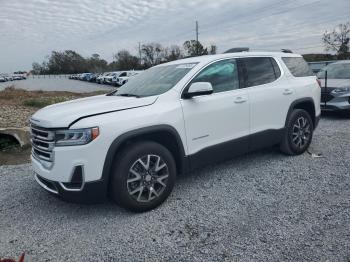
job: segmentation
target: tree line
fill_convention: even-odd
[[[75,51],[71,50],[59,51],[52,51],[45,61],[41,63],[34,62],[32,65],[32,74],[73,74],[85,72],[100,72],[126,70],[133,70],[146,69],[155,65],[183,58],[211,54],[216,54],[217,49],[215,45],[204,47],[199,41],[193,40],[189,40],[184,42],[183,46],[173,45],[166,47],[163,46],[159,43],[154,42],[141,45],[139,56],[134,55],[125,49],[119,51],[115,54],[111,63],[109,63],[98,54],[92,54],[91,57],[84,57]]]
[[[140,51],[138,56],[132,54],[126,49],[121,50],[114,55],[113,62],[109,63],[105,60],[101,58],[99,54],[94,54],[90,57],[84,57],[75,51],[71,50],[59,51],[52,51],[45,61],[40,64],[36,62],[32,64],[32,73],[37,74],[72,74],[86,72],[103,72],[110,71],[146,69],[155,65],[183,58],[211,54],[216,54],[217,50],[215,45],[204,47],[199,41],[193,40],[189,40],[184,42],[182,46],[174,45],[167,47],[155,42],[144,44],[140,47]],[[335,60],[350,59],[350,23],[346,23],[337,25],[332,31],[325,31],[322,37],[322,41],[326,51],[333,51],[333,54],[307,54],[303,56],[308,62],[316,61]]]

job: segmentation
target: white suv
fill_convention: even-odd
[[[204,165],[231,158],[239,154],[268,146],[278,145],[285,154],[294,155],[304,153],[311,142],[314,129],[317,125],[320,114],[320,96],[321,90],[313,73],[300,55],[283,53],[254,52],[246,52],[189,58],[156,66],[133,78],[118,90],[110,94],[80,99],[49,106],[36,112],[31,119],[32,145],[32,161],[37,182],[48,191],[65,199],[91,202],[109,196],[123,207],[136,211],[145,211],[160,205],[169,195],[173,188],[177,174],[184,173]]]

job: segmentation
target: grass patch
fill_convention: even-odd
[[[30,107],[40,108],[53,104],[67,101],[70,99],[66,97],[45,97],[43,98],[35,98],[24,100],[22,103],[22,105]]]

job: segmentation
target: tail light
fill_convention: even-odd
[[[317,78],[316,80],[320,88],[321,88],[321,80]]]

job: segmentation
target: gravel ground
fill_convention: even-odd
[[[273,148],[254,153],[180,177],[170,198],[159,208],[148,213],[136,214],[128,212],[111,203],[96,205],[80,205],[67,203],[53,197],[42,190],[33,179],[32,171],[29,165],[9,166],[0,166],[0,257],[19,257],[23,251],[31,261],[253,261],[350,261],[350,120],[329,116],[322,119],[315,135],[311,151],[323,153],[324,158],[313,158],[308,154],[295,157],[286,157]]]

